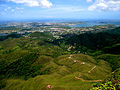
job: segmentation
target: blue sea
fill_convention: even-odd
[[[8,27],[10,26],[6,26],[2,25],[4,26],[0,25],[0,28],[4,27]]]
[[[68,26],[72,27],[91,27],[101,25],[107,25],[112,24],[110,25],[120,26],[120,22],[94,22],[90,21],[92,22],[84,22],[79,24],[71,25]]]

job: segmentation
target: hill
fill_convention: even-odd
[[[100,89],[105,90],[120,90],[120,68],[118,68],[118,69],[111,73],[102,83],[103,84],[100,84],[96,85],[98,84],[94,85],[94,88],[90,89],[91,90],[102,90]]]
[[[33,57],[31,53],[30,56],[26,58],[28,58],[29,62],[25,59],[27,62],[24,61],[24,63],[23,63],[23,59],[16,61],[7,67],[8,68],[6,72],[4,69],[4,73],[2,72],[5,76],[5,72],[7,74],[6,76],[10,75],[6,81],[6,85],[5,88],[1,89],[4,90],[26,90],[28,87],[30,90],[34,89],[35,90],[46,89],[45,87],[49,84],[53,86],[53,90],[57,90],[72,89],[77,90],[81,88],[82,88],[85,90],[89,89],[93,84],[93,82],[98,82],[103,80],[105,76],[107,76],[111,71],[111,69],[108,63],[104,61],[96,62],[92,57],[82,54],[64,55],[61,56],[55,59],[45,56],[38,56],[38,58],[36,59],[31,59],[31,57]],[[25,74],[25,78],[23,79],[22,78],[21,76],[24,76]],[[29,78],[32,76],[34,78]],[[19,78],[19,79],[16,78],[20,77]],[[28,79],[26,80],[24,80],[24,79]],[[19,61],[21,62],[18,62]],[[30,63],[31,62],[33,63]],[[25,63],[25,66],[24,64]]]
[[[119,51],[120,35],[118,34],[114,34],[106,32],[94,33],[88,33],[77,35],[66,35],[61,39],[55,39],[51,34],[47,32],[43,33],[39,32],[36,32],[31,34],[26,37],[21,37],[17,38],[11,37],[6,39],[2,41],[0,41],[0,89],[5,90],[25,90],[29,88],[31,90],[43,90],[47,88],[45,87],[51,85],[53,90],[70,90],[68,89],[77,90],[87,90],[91,88],[96,82],[100,82],[106,78],[112,71],[118,69],[120,64],[120,55]]]

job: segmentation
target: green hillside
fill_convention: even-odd
[[[55,39],[51,34],[47,32],[43,33],[39,32],[36,32],[31,34],[26,37],[11,37],[6,39],[2,41],[0,41],[0,89],[3,90],[48,90],[45,88],[49,85],[50,85],[52,90],[88,90],[94,86],[100,87],[98,86],[106,79],[104,78],[108,78],[112,71],[117,70],[120,66],[120,55],[119,51],[120,35],[115,33],[116,34],[106,33],[108,32],[92,33],[88,33],[77,35],[69,35],[71,36],[66,35],[61,39]],[[110,80],[106,81],[106,83],[110,81]]]
[[[90,89],[92,90],[120,90],[120,68],[117,69],[113,72],[100,84],[101,83],[94,85],[94,88]]]
[[[10,78],[6,80],[6,87],[2,89],[5,90],[26,90],[28,87],[30,90],[34,90],[45,89],[45,87],[49,84],[53,86],[53,90],[59,89],[59,88],[63,90],[66,89],[66,90],[71,89],[77,90],[78,89],[89,89],[93,84],[93,82],[97,82],[103,80],[111,71],[111,69],[108,63],[104,61],[96,62],[92,57],[82,54],[76,54],[72,55],[64,55],[57,58],[53,60],[52,58],[45,56],[41,56],[37,59],[36,59],[32,65],[26,64],[24,64],[28,66],[27,67],[22,65],[24,67],[20,67],[18,66],[19,64],[17,60],[15,65],[10,65],[11,67],[9,67],[10,71],[6,71],[7,75],[9,74],[10,75],[9,77],[14,76],[12,75],[19,77],[25,74],[26,75],[31,73],[35,74],[42,74],[26,80],[14,78]],[[29,71],[28,67],[29,69],[31,66],[33,71],[35,70],[33,70],[34,64],[36,67],[36,72],[33,72]],[[42,65],[44,66],[42,68],[41,66],[37,72],[37,70],[37,64]],[[17,67],[12,69],[13,66],[15,67]],[[23,73],[22,70],[23,70],[25,71]],[[19,69],[21,68],[23,69],[21,70]],[[43,72],[48,71],[45,73]],[[18,69],[20,70],[19,72]],[[32,55],[31,57],[33,57]],[[30,58],[29,59],[30,61]],[[23,59],[22,60],[23,62]],[[11,71],[13,72],[10,72]]]

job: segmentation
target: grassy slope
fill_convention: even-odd
[[[63,55],[61,54],[64,54],[64,50],[57,46],[53,45],[51,45],[51,43],[46,42],[46,37],[44,42],[44,40],[41,40],[45,38],[41,37],[36,37],[37,35],[33,36],[24,38],[26,37],[24,37],[15,39],[8,39],[1,42],[0,43],[0,47],[4,48],[0,50],[0,64],[2,68],[5,68],[6,66],[10,67],[11,70],[9,70],[9,68],[6,69],[9,71],[7,74],[10,73],[11,76],[11,71],[12,69],[14,71],[17,69],[21,71],[22,70],[21,65],[25,64],[25,66],[26,66],[26,62],[30,61],[29,56],[30,55],[29,52],[32,54],[37,54],[36,58],[33,62],[35,63],[31,63],[31,62],[27,64],[27,67],[25,67],[23,71],[26,70],[31,69],[27,72],[25,72],[25,75],[28,75],[28,80],[23,80],[24,74],[22,78],[18,76],[7,79],[7,83],[5,88],[2,89],[4,90],[28,90],[29,87],[29,90],[43,90],[49,84],[51,84],[54,88],[52,89],[57,90],[65,90],[63,89],[70,90],[68,89],[77,90],[86,90],[90,88],[92,86],[93,82],[96,82],[104,79],[111,71],[111,69],[109,65],[106,61],[110,62],[109,63],[113,62],[112,63],[111,67],[114,64],[113,59],[114,57],[114,61],[119,61],[119,55],[114,55],[108,54],[110,55],[104,54],[97,57],[98,61],[98,62],[91,57],[83,54]],[[42,73],[42,75],[39,74],[39,72],[45,72],[45,71],[49,72],[46,74]],[[29,76],[29,74],[29,72],[31,76],[31,71],[34,72],[33,75],[34,77]],[[17,65],[13,63],[18,62],[19,62],[20,65],[17,66]],[[27,59],[24,59],[26,55],[28,55]],[[42,69],[40,66],[40,71],[38,66],[42,65]],[[13,68],[14,65],[17,68]],[[16,75],[15,71],[14,73],[12,74]],[[21,61],[23,61],[24,60],[23,64]],[[38,71],[33,71],[36,70]]]
[[[29,87],[29,90],[44,90],[47,85],[50,84],[53,86],[53,90],[70,90],[68,89],[77,90],[86,90],[90,88],[92,86],[93,82],[97,82],[94,80],[103,80],[107,74],[108,75],[111,71],[111,69],[108,64],[108,63],[104,61],[96,62],[92,57],[82,54],[75,54],[73,55],[63,55],[59,57],[54,60],[49,61],[51,62],[46,62],[44,63],[45,67],[41,69],[44,70],[42,71],[48,70],[50,71],[48,75],[39,75],[33,78],[31,78],[25,81],[26,80],[18,79],[9,79],[7,80],[7,84],[5,88],[2,89],[5,90],[28,90]],[[89,73],[88,72],[95,66],[97,67],[94,69]],[[43,57],[39,57],[39,63],[41,58]],[[69,58],[70,57],[72,58]],[[75,60],[77,61],[74,61]]]

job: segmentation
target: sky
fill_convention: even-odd
[[[88,20],[86,19],[105,19],[116,20],[120,20],[120,0],[0,0],[0,20],[15,20],[36,19],[82,19]]]

